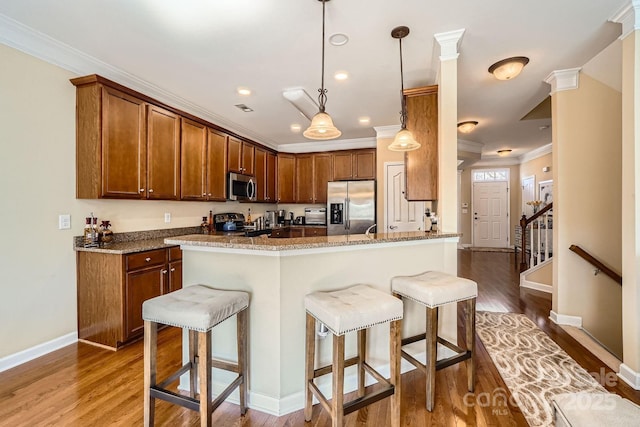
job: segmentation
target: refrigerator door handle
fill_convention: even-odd
[[[349,228],[350,223],[349,214],[349,198],[346,198],[345,201],[345,229],[348,230]]]

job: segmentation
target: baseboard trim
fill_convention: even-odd
[[[622,363],[620,366],[620,371],[617,376],[628,384],[635,390],[640,390],[640,373],[634,371],[626,364]]]
[[[547,293],[552,293],[554,288],[550,285],[544,284],[538,282],[530,281],[525,279],[521,279],[520,287],[525,288],[541,291]]]
[[[556,324],[561,325],[565,325],[574,326],[582,329],[582,317],[578,316],[574,316],[566,315],[559,314],[553,311],[551,311],[549,316],[550,320]]]
[[[4,357],[0,359],[0,372],[2,372],[20,365],[66,346],[76,343],[78,340],[77,332],[73,332],[43,343],[39,344],[30,348],[21,351]]]

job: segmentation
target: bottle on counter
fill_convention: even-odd
[[[91,217],[86,217],[86,221],[83,234],[83,238],[84,246],[87,247],[91,247],[92,243],[92,222]]]
[[[111,225],[109,220],[103,220],[102,222],[101,220],[100,233],[100,241],[101,241],[103,245],[110,245],[113,241],[113,231],[109,228]]]
[[[427,232],[431,231],[432,229],[432,220],[431,213],[429,209],[427,209],[425,213],[424,226],[424,231]]]
[[[97,222],[98,218],[97,217],[93,217],[93,213],[92,215],[92,244],[95,246],[99,246],[100,240],[100,233],[99,228]]]
[[[208,233],[212,233],[214,231],[214,227],[213,216],[212,210],[211,209],[209,213],[208,226]]]
[[[208,220],[206,216],[203,216],[202,219],[201,227],[203,235],[204,234],[209,234],[209,225]]]
[[[248,208],[248,212],[246,220],[246,222],[250,224],[251,222],[252,224],[251,212],[251,208]]]

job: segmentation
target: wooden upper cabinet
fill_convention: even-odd
[[[228,171],[231,172],[242,173],[242,141],[232,137],[228,137],[228,149],[227,153],[228,157]]]
[[[292,154],[279,153],[277,157],[277,203],[295,203],[294,183],[295,183],[294,177],[295,173],[295,156]]]
[[[207,160],[206,167],[207,173],[206,198],[210,201],[226,201],[227,160],[228,156],[227,151],[227,142],[228,136],[212,129],[208,129],[207,134]]]
[[[297,154],[295,161],[295,201],[298,203],[313,203],[314,184],[313,155],[311,154]]]
[[[406,183],[405,196],[408,201],[430,201],[437,200],[438,172],[438,85],[405,90],[407,109],[407,129],[411,131],[416,139],[421,145],[419,149],[405,153]]]
[[[181,129],[181,200],[206,200],[206,169],[207,137],[207,128],[202,124],[183,118]]]
[[[267,152],[266,159],[266,172],[265,201],[275,203],[277,198],[276,187],[277,165],[277,155],[271,152]]]
[[[181,119],[179,115],[155,106],[149,105],[147,115],[147,184],[146,195],[148,199],[179,200],[180,173],[180,145]]]
[[[256,147],[255,152],[255,169],[256,195],[256,201],[266,201],[266,189],[267,181],[266,183],[267,163],[267,151]]]
[[[332,180],[333,174],[333,166],[332,155],[329,153],[313,154],[313,185],[314,203],[327,203],[327,183]]]
[[[254,163],[255,161],[255,146],[247,142],[243,141],[242,144],[242,173],[248,175],[254,175],[255,171]]]
[[[92,197],[146,198],[147,183],[146,179],[147,173],[146,139],[145,102],[109,87],[102,87],[101,93],[102,99],[101,159],[102,163],[101,189],[99,193]],[[81,170],[91,167],[98,168],[98,164],[89,165],[84,164],[85,159],[78,158],[78,179],[85,179]],[[78,144],[85,143],[78,134]],[[99,127],[100,117],[95,124]],[[100,132],[98,127],[94,132]],[[77,195],[82,198],[87,196]]]
[[[375,149],[362,149],[364,150],[339,151],[333,153],[333,180],[367,180],[376,178],[376,153]]]

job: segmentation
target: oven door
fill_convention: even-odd
[[[234,173],[229,173],[229,177],[228,181],[229,185],[228,190],[228,200],[249,201],[256,201],[256,185],[253,177]]]

